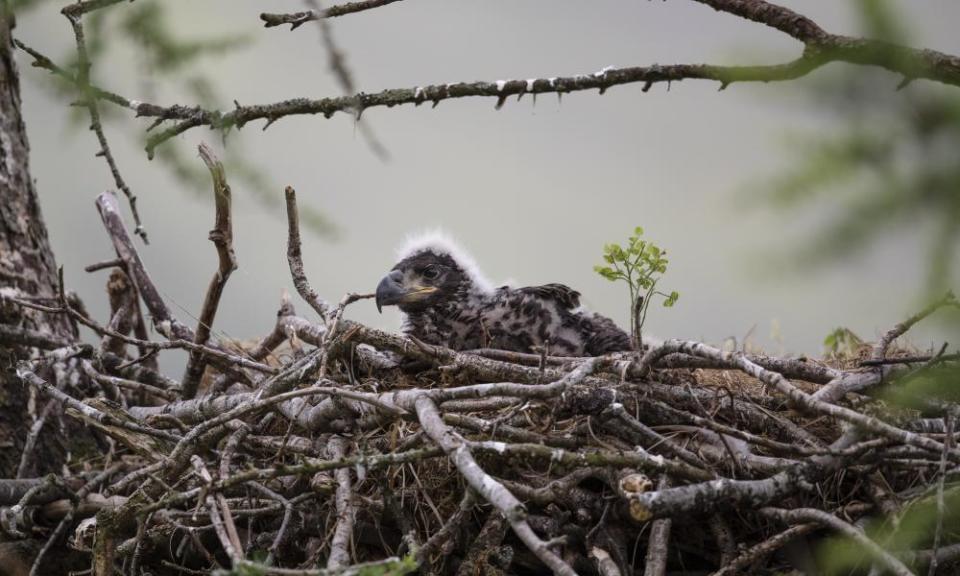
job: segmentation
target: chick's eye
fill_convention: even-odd
[[[432,280],[438,278],[440,271],[435,267],[430,267],[426,268],[423,272],[423,277],[429,280]]]

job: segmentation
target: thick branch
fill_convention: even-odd
[[[694,0],[712,7],[716,10],[726,12],[756,22],[764,24],[787,34],[806,44],[823,38],[828,35],[823,29],[810,19],[784,7],[760,0]]]
[[[527,521],[527,513],[521,502],[514,497],[502,484],[490,476],[477,464],[464,440],[444,424],[434,402],[426,396],[421,396],[415,402],[418,419],[427,435],[449,456],[469,485],[495,507],[507,520],[516,534],[538,558],[542,561],[556,574],[564,576],[573,576],[577,574],[565,562],[548,548],[546,543],[535,534]]]
[[[666,573],[672,522],[671,518],[662,518],[654,521],[651,528],[646,553],[644,576],[662,576]],[[663,478],[660,482],[660,489],[666,488],[669,484],[669,479]]]
[[[331,541],[327,565],[328,570],[340,569],[350,564],[349,544],[353,534],[355,511],[350,473],[349,468],[340,468],[335,471],[337,483],[335,502],[337,521],[333,537]],[[339,460],[346,457],[347,441],[343,438],[335,435],[329,442],[327,449],[328,457],[332,460]]]

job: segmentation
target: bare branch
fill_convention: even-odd
[[[335,6],[326,9],[284,14],[270,13],[263,13],[259,16],[264,22],[264,26],[268,28],[286,24],[290,24],[292,30],[309,21],[332,18],[367,10],[393,3],[400,0],[359,0],[361,1],[350,2]]]
[[[316,18],[321,37],[328,56],[328,64],[344,93],[348,95],[356,94],[357,90],[351,73],[346,63],[346,57],[334,39],[332,27],[326,18]],[[363,109],[358,104],[353,111],[355,118],[355,122],[364,138],[373,152],[380,160],[385,161],[389,156],[387,151],[368,124],[361,119]],[[309,6],[313,7],[312,14],[324,13],[318,0],[305,0]]]
[[[662,576],[666,573],[672,521],[669,517],[653,521],[647,546],[644,576]],[[665,477],[660,480],[660,490],[669,486],[669,480]]]
[[[898,324],[886,332],[875,345],[871,353],[871,361],[876,362],[884,360],[888,349],[892,342],[907,332],[916,324],[932,314],[942,307],[951,306],[960,306],[960,303],[952,292],[947,292],[943,297],[927,306],[927,307]]]
[[[288,185],[285,190],[286,205],[288,224],[288,249],[287,254],[289,266],[294,285],[300,295],[317,313],[324,321],[328,320],[331,309],[328,303],[322,299],[316,291],[311,287],[304,271],[301,249],[301,240],[299,228],[299,220],[295,190]]]
[[[716,10],[726,12],[753,21],[765,24],[789,35],[804,43],[815,42],[829,36],[826,32],[810,19],[784,7],[761,0],[694,0],[712,7]]]
[[[97,155],[104,157],[117,186],[127,198],[135,224],[135,233],[148,245],[148,240],[146,231],[143,226],[137,208],[137,198],[122,178],[106,137],[100,118],[98,94],[91,87],[89,78],[91,66],[87,50],[81,16],[85,12],[115,3],[120,0],[100,0],[96,2],[86,2],[69,6],[62,11],[68,18],[74,31],[78,57],[78,71],[76,77],[76,84],[81,92],[82,102],[88,109],[91,121],[90,129],[94,131],[100,146],[100,150]]]
[[[231,207],[232,199],[230,186],[227,182],[223,165],[206,144],[200,143],[199,153],[210,172],[213,182],[213,188],[216,211],[214,228],[209,232],[209,238],[216,248],[219,264],[209,284],[199,318],[194,343],[204,346],[209,338],[222,294],[228,279],[233,271],[238,268],[233,246],[232,215]],[[193,397],[206,366],[206,361],[201,353],[194,352],[190,356],[182,383],[182,396],[188,399]]]
[[[564,576],[572,576],[576,574],[566,563],[549,549],[546,543],[535,534],[526,519],[526,511],[521,503],[499,482],[490,476],[477,464],[463,439],[444,425],[435,404],[428,397],[420,396],[415,403],[418,418],[424,430],[434,442],[438,444],[453,461],[460,473],[472,488],[494,506],[506,519],[516,534],[539,559],[556,574]]]
[[[61,12],[65,15],[71,18],[78,18],[86,14],[125,1],[123,0],[80,0],[63,8]]]
[[[936,501],[937,503],[937,516],[932,549],[936,552],[941,548],[941,543],[943,528],[943,518],[946,511],[946,507],[944,495],[944,488],[946,476],[947,456],[947,451],[951,449],[954,439],[954,412],[950,412],[946,417],[944,447],[944,452],[942,452],[938,475]],[[928,576],[935,576],[938,566],[939,560],[935,552],[931,558],[928,568]]]
[[[931,50],[896,45],[878,40],[828,34],[809,19],[788,9],[758,0],[696,0],[720,10],[774,27],[805,43],[806,49],[801,57],[783,64],[751,66],[717,66],[705,64],[683,64],[604,69],[592,74],[558,77],[441,84],[313,100],[301,98],[263,105],[239,106],[227,113],[180,105],[163,106],[131,100],[103,90],[90,90],[94,98],[100,98],[135,111],[138,117],[153,117],[160,121],[176,121],[173,125],[151,136],[145,148],[150,158],[158,145],[192,128],[205,125],[218,130],[242,126],[253,120],[266,120],[268,126],[279,119],[290,115],[321,114],[328,118],[337,112],[346,112],[356,115],[369,108],[442,101],[455,98],[478,97],[496,97],[498,108],[511,96],[550,93],[558,94],[596,89],[601,93],[614,86],[642,82],[644,92],[657,83],[696,79],[717,81],[722,89],[735,82],[768,82],[793,80],[833,61],[884,68],[910,79],[925,79],[960,87],[960,57]],[[303,12],[292,15],[262,15],[269,25],[287,24],[296,25],[312,20],[313,12]],[[46,57],[21,45],[35,58],[35,63],[69,80],[71,76]],[[357,2],[343,6],[366,6],[367,2]],[[369,2],[372,8],[384,0]],[[328,14],[339,7],[327,9]]]
[[[767,370],[745,358],[741,353],[726,353],[701,343],[672,340],[665,343],[660,347],[647,352],[641,362],[641,366],[650,366],[658,358],[673,352],[679,352],[727,361],[731,361],[746,373],[752,375],[765,384],[774,388],[786,396],[800,408],[834,417],[886,436],[892,439],[938,453],[944,450],[943,444],[921,435],[895,427],[878,418],[860,413],[850,409],[827,403],[799,390],[780,374]],[[960,452],[953,450],[948,453],[955,459],[960,459]]]
[[[350,565],[349,546],[353,531],[355,512],[355,507],[353,503],[353,491],[351,485],[350,471],[346,468],[340,468],[335,471],[337,486],[335,501],[337,516],[337,522],[330,548],[327,564],[327,570],[334,570]],[[339,436],[335,436],[330,439],[327,447],[328,457],[333,460],[343,459],[346,455],[347,442]]]
[[[130,239],[122,220],[114,193],[106,192],[99,195],[96,202],[101,218],[116,251],[118,258],[124,262],[126,270],[133,280],[156,325],[167,324],[174,338],[194,341],[194,332],[178,321],[170,312],[148,274],[140,257]]]

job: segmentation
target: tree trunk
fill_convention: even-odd
[[[20,107],[19,75],[13,57],[12,32],[15,22],[8,0],[0,0],[0,292],[19,297],[50,297],[56,294],[57,270],[29,168],[29,148]],[[9,331],[26,330],[37,331],[56,338],[71,340],[76,338],[72,327],[62,315],[51,315],[0,302],[0,373],[0,478],[14,478],[17,473],[28,432],[46,401],[40,398],[31,403],[31,392],[16,375],[16,362],[35,356],[35,350],[10,338]],[[91,438],[78,423],[61,420],[63,410],[57,406],[48,416],[23,472],[28,477],[61,470],[72,444]],[[27,576],[42,543],[42,539],[6,541],[0,537],[0,576]],[[83,558],[62,548],[57,552],[49,554],[40,571],[45,574],[55,574],[82,567]]]
[[[23,297],[52,296],[56,294],[56,265],[29,170],[28,156],[29,148],[21,112],[19,78],[13,56],[12,31],[15,24],[7,0],[0,0],[0,289],[3,293]],[[16,362],[30,357],[32,349],[7,340],[0,336],[0,478],[15,478],[26,436],[33,421],[28,406],[30,392],[15,374]],[[3,328],[36,330],[60,338],[75,339],[72,328],[63,317],[23,309],[17,306],[0,304],[0,322]],[[66,455],[64,434],[41,434],[32,456],[33,465],[27,471],[31,475],[60,470]],[[58,410],[48,420],[47,426],[56,427]],[[37,399],[36,412],[42,408],[42,399]]]

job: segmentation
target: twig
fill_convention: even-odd
[[[479,532],[471,542],[463,560],[456,571],[456,576],[471,576],[479,573],[496,575],[500,572],[489,569],[491,557],[499,548],[506,534],[508,527],[508,523],[498,510],[494,509],[487,516]]]
[[[616,403],[609,408],[610,413],[651,445],[655,445],[663,448],[665,452],[677,457],[693,467],[706,469],[707,467],[701,458],[653,430],[628,414],[622,404]]]
[[[215,245],[218,256],[218,267],[209,284],[198,321],[194,342],[199,345],[206,344],[211,332],[223,290],[232,272],[238,268],[233,246],[232,217],[231,204],[232,200],[230,187],[227,182],[223,165],[206,144],[200,143],[199,154],[210,172],[212,179],[216,213],[214,227],[209,234],[210,241]],[[195,396],[197,388],[206,366],[205,358],[201,353],[193,352],[190,356],[182,382],[182,396],[188,399]]]
[[[820,526],[815,523],[806,523],[793,526],[745,550],[729,562],[725,564],[718,570],[712,573],[711,576],[731,576],[750,565],[763,559],[794,539],[812,532]]]
[[[62,13],[72,18],[78,18],[84,14],[116,4],[125,0],[80,0],[63,8]]]
[[[70,526],[80,504],[90,493],[122,468],[123,464],[117,464],[101,471],[75,493],[71,499],[71,508],[50,535],[34,560],[29,576],[40,576],[39,570],[45,557],[57,543]]]
[[[932,314],[942,307],[959,305],[957,299],[952,292],[948,291],[943,297],[932,303],[922,310],[898,324],[886,332],[875,345],[871,353],[870,360],[875,362],[886,359],[887,350],[893,341],[907,332],[916,324]]]
[[[126,271],[130,276],[156,324],[160,325],[168,324],[171,332],[176,338],[193,341],[194,337],[193,331],[178,321],[170,312],[148,274],[142,261],[128,235],[120,214],[115,194],[111,192],[104,192],[97,197],[96,204],[105,227],[119,259],[124,262]]]
[[[444,455],[443,449],[431,447],[394,453],[380,454],[363,454],[333,461],[314,461],[293,465],[279,465],[269,468],[249,470],[237,473],[214,484],[212,489],[223,490],[252,481],[268,480],[287,475],[305,475],[342,468],[348,468],[360,465],[369,470],[405,463],[440,457]],[[145,514],[191,500],[200,492],[199,488],[169,495],[140,509],[139,514]]]
[[[122,177],[104,132],[100,116],[98,95],[91,87],[89,78],[91,65],[87,50],[81,18],[82,14],[90,10],[116,3],[121,0],[99,0],[95,2],[89,2],[71,5],[61,11],[69,20],[74,32],[76,43],[78,59],[78,71],[76,77],[76,82],[81,92],[82,102],[88,110],[91,121],[90,129],[94,131],[100,147],[99,156],[103,156],[107,163],[116,185],[126,196],[136,226],[135,233],[142,239],[145,244],[149,244],[146,231],[141,221],[137,206],[137,197],[131,190]],[[95,4],[98,6],[84,9],[82,5],[91,6]]]
[[[222,350],[208,345],[200,346],[187,339],[179,339],[171,336],[171,340],[164,342],[149,341],[131,337],[110,330],[104,327],[70,307],[51,307],[34,304],[23,300],[12,298],[6,298],[7,301],[17,305],[53,313],[66,313],[101,336],[108,336],[149,350],[168,349],[185,349],[191,351],[198,351],[219,361],[217,366],[246,368],[267,374],[276,374],[277,370],[272,367]]]
[[[287,185],[285,192],[288,227],[288,247],[287,254],[289,267],[294,285],[300,295],[315,311],[325,322],[330,312],[330,307],[310,285],[305,274],[302,260],[298,213],[295,190]]]
[[[948,451],[952,448],[954,437],[954,423],[955,411],[950,411],[946,416],[946,427],[944,443],[944,449],[941,455],[936,494],[937,512],[931,559],[928,568],[928,576],[934,576],[938,568],[938,558],[937,554],[940,549],[943,529],[943,520],[946,509],[944,494],[944,490],[948,457],[947,458]]]
[[[400,0],[362,0],[353,2],[349,2],[322,10],[318,9],[310,11],[285,14],[263,13],[259,16],[264,22],[264,26],[268,28],[287,24],[291,24],[291,30],[295,29],[305,23],[310,21],[337,17],[375,8],[399,1]]]
[[[120,260],[125,263],[126,269],[160,332],[169,339],[179,341],[176,345],[192,350],[201,350],[206,355],[216,358],[229,358],[229,362],[216,362],[217,367],[226,370],[233,370],[233,364],[254,368],[272,374],[275,370],[222,351],[209,343],[201,347],[193,343],[195,336],[194,332],[174,317],[160,295],[130,239],[119,213],[115,195],[109,191],[99,195],[96,202],[101,218]],[[144,346],[155,346],[155,343],[148,343]]]
[[[337,518],[336,527],[330,545],[330,550],[326,567],[329,571],[344,568],[350,564],[349,544],[352,536],[355,513],[355,507],[353,503],[353,491],[351,485],[350,472],[348,468],[340,468],[335,471],[337,484],[335,503]],[[346,455],[347,444],[345,440],[338,436],[333,436],[327,446],[328,457],[333,460],[343,459]]]
[[[280,503],[283,507],[284,513],[280,527],[269,549],[269,554],[266,564],[273,564],[278,556],[280,549],[286,538],[290,529],[294,511],[293,503],[289,500],[256,482],[252,482],[247,484],[255,490]],[[221,473],[221,477],[226,476]]]
[[[415,555],[418,561],[422,564],[430,562],[430,555],[445,544],[452,538],[465,520],[469,517],[469,513],[476,503],[476,499],[472,490],[468,489],[464,493],[457,510],[438,531],[431,536],[417,551]]]
[[[24,479],[30,463],[30,458],[40,433],[45,423],[47,418],[53,410],[59,406],[60,402],[55,399],[50,399],[44,406],[40,412],[39,416],[32,425],[27,435],[21,455],[20,462],[17,469],[16,475],[16,479]]]
[[[507,520],[515,533],[539,559],[556,574],[563,576],[572,576],[576,574],[571,567],[549,549],[546,542],[542,541],[533,531],[526,519],[527,514],[522,504],[500,483],[483,471],[474,459],[465,441],[443,424],[442,419],[433,401],[427,397],[421,395],[415,402],[417,416],[427,435],[445,451],[469,485],[495,507]]]
[[[28,54],[33,58],[32,66],[47,70],[56,76],[80,88],[80,84],[76,75],[59,66],[46,56],[18,39],[13,39],[14,46]],[[134,109],[131,101],[117,94],[103,90],[91,84],[88,79],[89,88],[97,98],[125,108]],[[84,270],[92,272],[109,266],[113,264],[108,261],[88,266]]]
[[[772,27],[804,43],[813,43],[825,38],[829,35],[813,21],[787,8],[761,0],[694,0],[700,3],[710,6],[716,10],[725,12]]]
[[[346,64],[346,57],[335,41],[330,23],[326,17],[315,17],[320,33],[321,39],[328,55],[328,64],[344,94],[350,95],[358,93],[350,71]],[[358,104],[353,112],[355,117],[355,122],[365,140],[370,148],[381,161],[387,160],[389,156],[387,151],[368,124],[361,119],[363,109]],[[312,9],[311,14],[315,16],[324,13],[319,0],[304,0]],[[397,0],[386,0],[387,3]],[[385,0],[379,0],[382,4]]]
[[[136,293],[133,289],[132,284],[125,272],[120,268],[115,268],[111,273],[107,283],[107,290],[111,313],[111,318],[106,330],[127,335],[133,330],[136,301]],[[127,344],[121,340],[106,335],[101,338],[99,352],[101,356],[107,353],[123,356]]]
[[[122,268],[123,264],[122,260],[116,259],[95,263],[84,267],[84,271],[90,273],[105,269],[108,269],[118,267]]]
[[[862,414],[853,410],[824,402],[803,392],[791,384],[782,375],[765,369],[753,363],[738,353],[726,353],[701,343],[672,340],[646,353],[642,361],[642,366],[650,366],[656,358],[671,352],[682,351],[689,354],[717,358],[730,361],[743,371],[782,393],[802,409],[831,416],[872,431],[898,441],[936,452],[944,450],[942,444],[923,436],[893,426],[875,417]],[[960,455],[953,451],[949,452],[956,459],[960,459]]]
[[[596,563],[600,576],[621,576],[621,572],[616,563],[607,551],[601,548],[595,546],[590,549],[589,555]]]
[[[115,418],[67,395],[39,377],[22,362],[17,371],[18,377],[52,398],[72,408],[85,417],[93,421],[109,426],[117,426],[135,432],[166,440],[177,441],[178,437],[163,431],[124,421]]]
[[[921,355],[917,356],[907,356],[892,358],[885,358],[876,360],[870,359],[860,361],[859,365],[863,367],[872,366],[877,366],[901,364],[912,364],[928,362],[938,357],[937,355]],[[947,354],[939,355],[940,360],[946,362],[960,360],[960,353]]]
[[[206,506],[216,534],[227,555],[231,560],[231,565],[236,566],[243,558],[242,546],[234,530],[229,530],[226,520],[226,510],[222,516],[218,504],[218,499],[209,491],[206,495]],[[196,472],[208,486],[213,483],[213,479],[200,456],[193,455],[190,460]]]
[[[673,521],[667,517],[653,521],[648,541],[645,565],[644,576],[663,576],[666,572],[669,551],[670,535]],[[658,489],[663,489],[669,486],[670,482],[667,477],[662,477]]]

